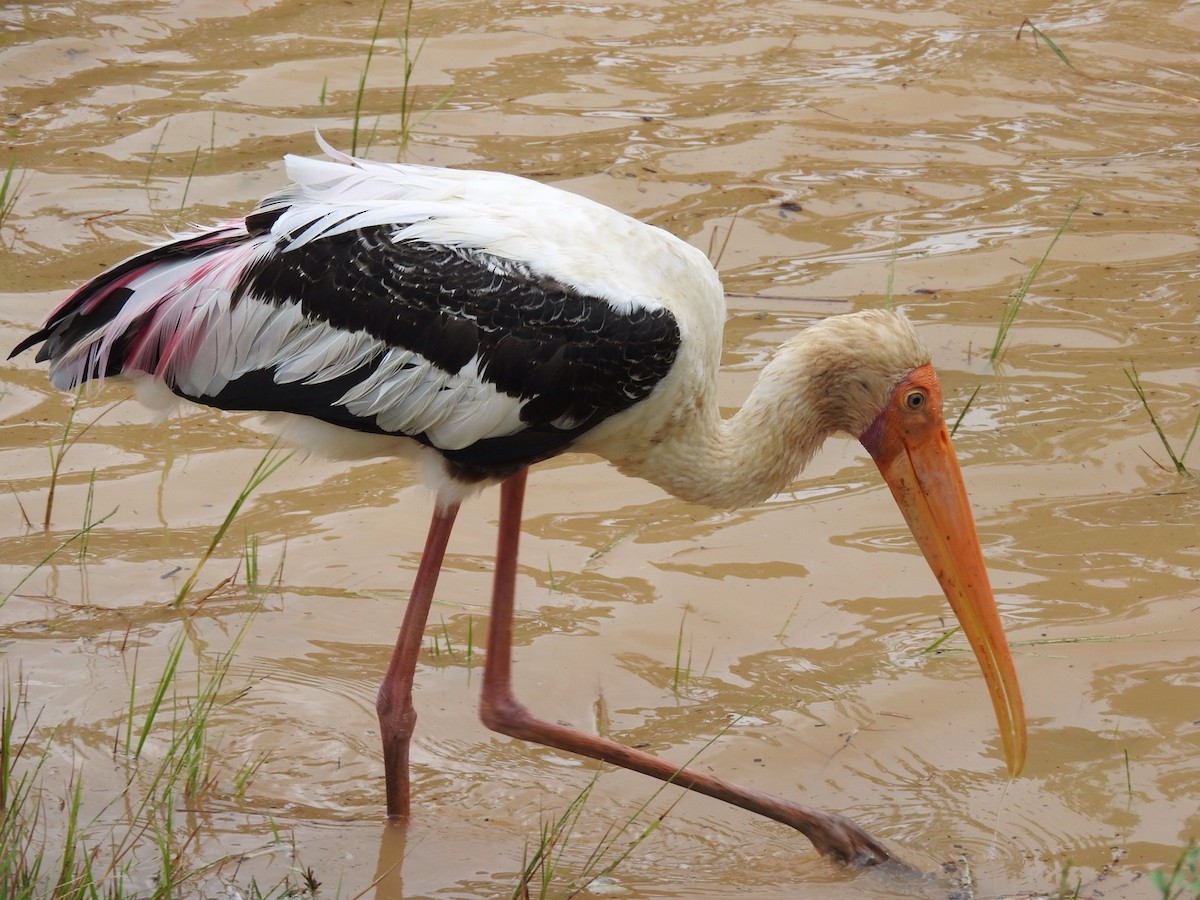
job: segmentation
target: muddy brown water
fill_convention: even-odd
[[[593,893],[635,897],[1008,897],[1054,892],[1065,865],[1084,896],[1153,896],[1146,872],[1171,864],[1200,830],[1200,588],[1200,497],[1195,480],[1175,474],[1122,370],[1136,364],[1165,433],[1180,448],[1200,405],[1200,66],[1200,4],[1162,1],[1035,4],[1016,13],[986,2],[612,4],[417,2],[413,35],[429,34],[413,74],[417,118],[405,159],[523,173],[593,197],[712,249],[731,295],[722,395],[734,408],[777,342],[821,315],[881,305],[889,287],[933,347],[952,419],[979,386],[956,438],[994,584],[1015,649],[1031,727],[1027,771],[1008,781],[981,678],[955,639],[941,655],[920,652],[940,635],[949,613],[870,462],[852,440],[832,441],[792,491],[740,513],[715,513],[679,502],[590,458],[570,456],[539,467],[531,481],[519,590],[517,687],[542,714],[686,760],[762,789],[849,814],[929,875],[911,880],[834,869],[784,827],[668,789],[639,821],[670,809],[663,823]],[[613,825],[635,814],[656,787],[645,779],[488,734],[474,717],[483,629],[495,519],[494,491],[469,506],[452,543],[419,674],[415,820],[406,837],[381,828],[382,777],[373,705],[430,511],[430,498],[401,464],[293,459],[255,494],[198,582],[201,596],[237,569],[247,535],[256,537],[262,581],[281,573],[238,647],[208,734],[216,786],[176,812],[191,865],[241,855],[186,888],[201,897],[310,866],[329,896],[506,897],[540,830],[601,772],[558,863],[560,895]],[[170,230],[236,213],[282,184],[282,153],[315,153],[313,126],[345,149],[378,4],[294,0],[77,1],[0,8],[0,110],[21,190],[1,230],[0,347],[11,347],[75,283]],[[257,602],[240,577],[185,614],[168,606],[270,441],[248,417],[194,411],[158,425],[114,382],[81,404],[75,426],[95,422],[64,457],[48,534],[39,528],[51,482],[48,446],[62,434],[69,406],[27,354],[0,369],[0,594],[37,568],[0,610],[0,640],[9,679],[25,682],[20,723],[50,742],[48,796],[79,771],[97,843],[116,820],[126,768],[113,754],[133,681],[143,710],[176,636],[186,628],[181,702],[237,636]],[[404,4],[392,4],[370,67],[362,121],[374,159],[396,160],[404,64],[396,40]],[[1079,207],[1033,285],[998,366],[986,362],[1004,304],[1077,202]],[[1017,28],[1025,13],[1059,45],[1073,67]],[[113,512],[88,538],[39,563],[86,522]],[[157,863],[147,849],[131,878],[148,878]],[[235,774],[264,759],[240,794]],[[935,874],[949,861],[970,877]]]

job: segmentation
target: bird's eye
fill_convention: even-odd
[[[912,411],[916,411],[920,410],[926,405],[928,398],[925,392],[920,390],[914,389],[906,393],[903,398],[903,403],[907,410]]]

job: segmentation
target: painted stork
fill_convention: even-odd
[[[788,487],[827,436],[843,432],[858,438],[879,467],[977,656],[990,692],[1010,774],[1020,771],[1026,750],[1025,720],[1017,679],[994,602],[963,483],[943,419],[941,390],[927,351],[903,315],[877,310],[826,318],[780,346],[739,412],[725,420],[719,413],[715,391],[725,309],[721,282],[702,252],[670,234],[571,193],[508,174],[374,163],[333,150],[317,136],[329,160],[286,157],[290,186],[264,200],[245,218],[177,239],[129,258],[77,289],[12,355],[34,346],[58,389],[122,374],[138,382],[140,398],[158,407],[181,398],[221,409],[263,411],[294,442],[345,457],[391,454],[411,460],[436,495],[435,510],[395,649],[378,695],[389,819],[409,818],[408,750],[416,719],[411,691],[423,631],[445,549],[460,503],[487,485],[500,482],[502,502],[480,716],[489,729],[635,770],[729,802],[797,828],[823,855],[863,866],[888,860],[888,849],[844,818],[753,791],[602,738],[538,719],[514,698],[510,676],[514,587],[523,496],[528,466],[567,451],[591,452],[689,502],[725,509],[756,503]]]

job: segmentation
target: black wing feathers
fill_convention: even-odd
[[[378,226],[313,240],[287,252],[267,254],[247,270],[234,292],[234,303],[246,296],[273,303],[299,303],[307,316],[347,331],[364,331],[389,345],[411,350],[446,372],[456,372],[476,358],[481,376],[505,394],[526,400],[521,417],[527,429],[515,435],[488,439],[462,450],[441,452],[467,476],[473,471],[486,478],[556,454],[589,428],[647,396],[673,365],[680,341],[678,325],[667,309],[638,307],[619,312],[611,304],[534,273],[528,266],[477,251],[396,239],[394,226]],[[377,431],[372,422],[353,419],[346,410],[313,404],[312,385],[278,385],[297,394],[293,411],[364,431]],[[264,408],[263,383],[254,384],[259,409]],[[360,369],[352,378],[360,380],[370,373]],[[426,442],[424,435],[408,435]]]

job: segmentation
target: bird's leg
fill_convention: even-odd
[[[460,505],[456,502],[444,508],[439,504],[435,509],[399,634],[389,665],[377,695],[376,705],[382,741],[385,772],[387,814],[389,819],[408,819],[410,814],[409,748],[417,717],[412,701],[412,688],[425,625],[450,534]]]
[[[773,819],[799,830],[811,841],[817,851],[841,863],[866,867],[894,859],[885,847],[846,818],[798,804],[721,780],[705,773],[678,766],[647,753],[610,740],[536,718],[514,698],[511,686],[511,647],[517,553],[526,471],[521,472],[502,483],[498,549],[480,711],[482,720],[488,728],[507,735],[600,760],[693,790]]]

